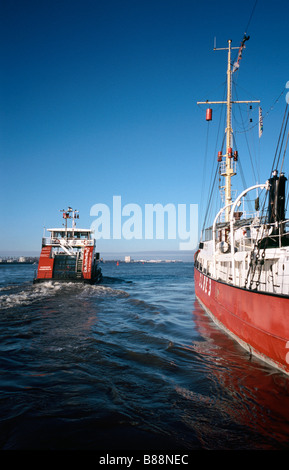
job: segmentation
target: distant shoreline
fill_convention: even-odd
[[[11,261],[7,261],[5,260],[0,262],[0,266],[3,265],[10,265],[25,265],[30,264],[28,265],[33,265],[38,263],[38,259],[37,261],[30,261],[20,262],[16,260]]]
[[[189,262],[193,262],[195,250],[191,251],[184,251],[180,250],[172,251],[165,250],[163,251],[140,251],[112,252],[106,251],[100,252],[100,259],[104,262],[125,262],[126,258],[130,258],[130,262],[134,263],[139,262]],[[14,263],[21,264],[19,258],[24,258],[21,262],[24,263],[35,263],[34,262],[38,263],[40,253],[24,251],[7,251],[9,250],[0,252],[0,259],[2,258],[2,262],[0,261],[1,264],[5,263],[10,259],[9,263]]]
[[[182,263],[186,263],[190,261],[176,260],[133,260],[128,262],[123,260],[117,259],[109,259],[107,260],[100,260],[100,263],[103,264],[119,263],[124,264],[142,264],[146,263],[157,264],[163,264]],[[0,262],[0,266],[13,266],[18,265],[16,266],[23,265],[34,265],[38,264],[38,260],[36,261],[29,261],[21,262],[17,260],[13,261],[5,261],[7,260]]]

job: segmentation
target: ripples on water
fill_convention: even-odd
[[[0,294],[1,322],[0,361],[1,383],[0,406],[0,449],[87,449],[106,450],[129,449],[149,450],[242,449],[284,449],[288,448],[289,422],[289,379],[251,357],[216,327],[199,306],[194,295],[192,264],[124,264],[105,263],[103,267],[104,283],[97,286],[83,286],[74,284],[48,283],[32,285],[35,265],[0,266]]]

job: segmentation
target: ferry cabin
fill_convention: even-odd
[[[43,237],[42,242],[42,249],[39,261],[38,271],[36,280],[49,280],[47,279],[95,282],[100,278],[100,269],[98,268],[99,254],[95,252],[95,241],[92,235],[92,230],[75,228],[53,228],[48,230],[50,237]]]

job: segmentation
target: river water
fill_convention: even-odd
[[[195,298],[192,263],[119,263],[102,263],[103,284],[97,286],[51,283],[32,285],[36,265],[0,265],[0,385],[0,449],[5,450],[78,450],[114,451],[126,449],[150,451],[239,450],[276,450],[289,448],[289,378],[258,360],[250,357],[239,345],[218,329],[202,310]]]

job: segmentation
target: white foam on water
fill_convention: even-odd
[[[15,306],[23,305],[27,305],[40,299],[49,296],[54,295],[61,288],[60,284],[53,284],[49,282],[37,285],[33,285],[21,290],[21,291],[9,294],[4,294],[0,296],[0,308],[3,309],[11,308]],[[13,289],[17,289],[17,286],[13,286]],[[9,286],[10,291],[12,286]]]
[[[31,285],[17,292],[0,295],[0,309],[7,309],[22,305],[28,305],[39,300],[52,297],[58,293],[65,290],[65,292],[69,294],[70,289],[72,294],[91,296],[96,296],[101,298],[106,297],[129,297],[128,293],[124,291],[101,285],[86,285],[69,282],[65,283],[48,281],[42,283]],[[19,286],[8,286],[0,291],[16,290],[18,288],[22,288]]]

